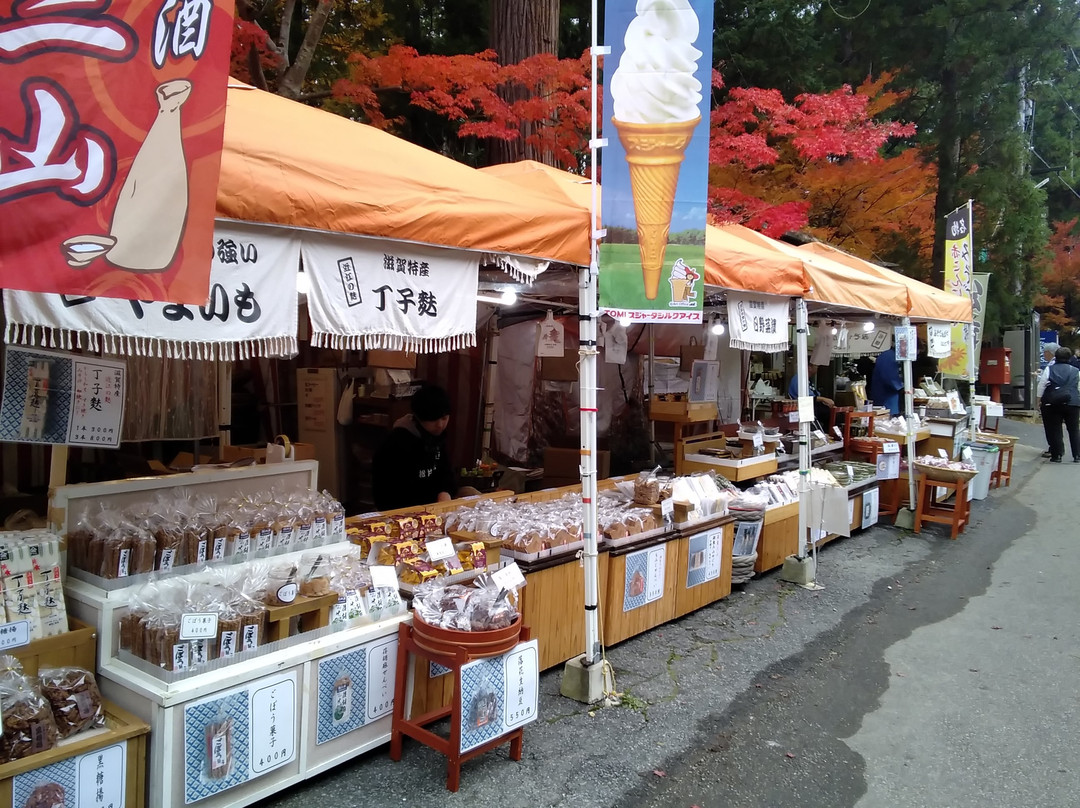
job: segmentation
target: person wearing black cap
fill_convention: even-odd
[[[375,507],[382,511],[404,508],[450,500],[457,490],[444,437],[450,418],[450,399],[445,390],[435,385],[424,384],[411,398],[411,413],[398,420],[387,438],[374,456],[372,471]]]

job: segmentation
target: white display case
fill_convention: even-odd
[[[64,583],[69,612],[98,629],[98,679],[104,696],[151,725],[147,804],[160,808],[176,808],[192,804],[214,808],[246,806],[390,740],[398,625],[412,616],[400,603],[370,618],[308,632],[253,650],[230,662],[210,662],[204,669],[172,674],[118,649],[119,619],[125,615],[133,593],[154,576],[191,574],[208,566],[238,564],[238,559],[229,558],[121,579],[71,578]],[[164,490],[182,487],[221,496],[267,490],[300,490],[316,488],[318,464],[314,460],[234,469],[213,469],[187,474],[61,487],[54,494],[50,515],[57,528],[65,532],[79,515],[102,504],[125,506],[148,501]],[[328,552],[352,546],[330,540],[276,556],[284,560],[318,547]]]

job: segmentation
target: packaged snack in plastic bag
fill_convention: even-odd
[[[79,732],[106,725],[101,695],[94,675],[88,671],[75,667],[41,669],[38,675],[42,695],[50,704],[60,738],[66,738]]]

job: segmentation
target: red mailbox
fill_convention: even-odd
[[[982,348],[979,376],[979,382],[988,386],[997,385],[1011,385],[1011,348]]]

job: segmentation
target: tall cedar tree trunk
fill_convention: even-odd
[[[506,65],[515,64],[528,57],[541,53],[558,54],[558,36],[560,12],[560,0],[492,0],[491,9],[490,44],[498,55],[500,63]],[[529,159],[554,164],[553,156],[538,153],[523,142],[530,133],[523,126],[521,139],[511,142],[492,140],[489,150],[489,162],[493,164]],[[510,87],[502,95],[508,103],[528,98],[528,89],[520,87]]]
[[[939,126],[937,150],[938,176],[938,189],[935,204],[935,237],[933,251],[931,284],[941,289],[944,284],[945,250],[945,217],[964,201],[957,198],[959,183],[959,170],[961,143],[959,132],[959,120],[957,78],[955,71],[947,67],[942,73],[940,102],[942,110]]]

